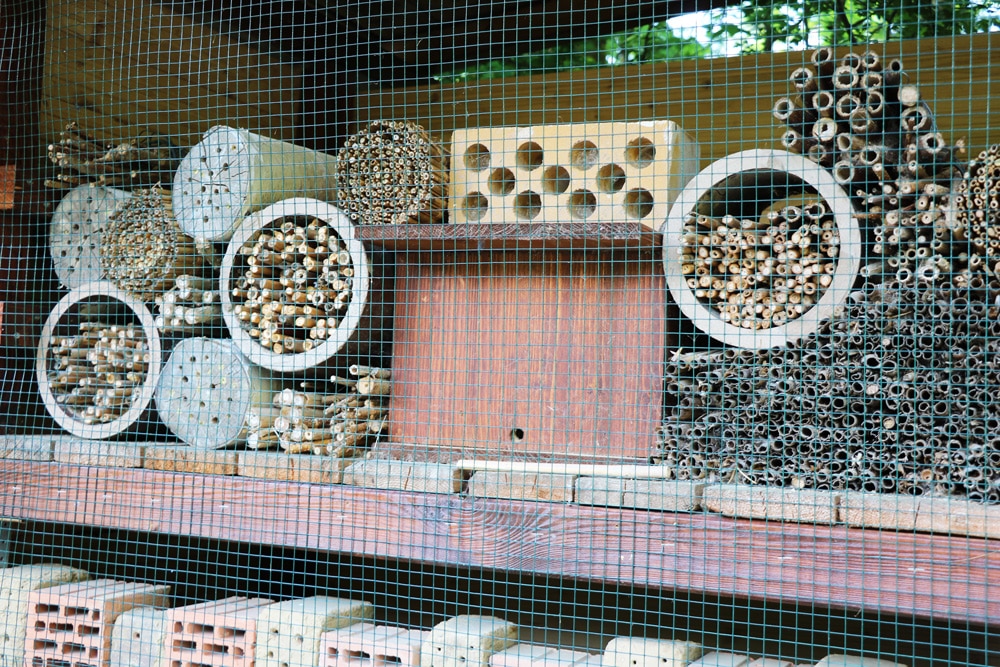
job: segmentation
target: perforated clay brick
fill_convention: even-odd
[[[698,145],[672,121],[653,121],[562,124],[527,127],[464,128],[453,132],[451,200],[451,221],[458,223],[495,223],[636,222],[657,230],[666,217],[670,205],[699,168]]]
[[[313,667],[318,664],[322,637],[325,632],[352,625],[373,615],[375,609],[367,602],[323,596],[285,601],[262,608],[257,620],[258,634],[256,653],[256,667]]]
[[[256,598],[250,599],[236,596],[220,600],[189,605],[168,610],[168,629],[165,645],[169,667],[250,667],[254,666],[257,631],[257,619],[262,608],[273,603],[270,599]]]
[[[109,667],[113,624],[122,613],[141,606],[166,606],[170,586],[165,586],[100,579],[92,581],[55,586],[30,593],[25,644],[25,665],[32,667]]]
[[[23,667],[27,618],[29,603],[28,598],[30,591],[48,588],[52,586],[86,580],[88,576],[87,572],[79,569],[57,564],[41,564],[37,565],[26,565],[0,569],[0,667]]]
[[[358,623],[345,628],[324,633],[321,640],[319,667],[420,667],[421,646],[429,638],[430,632],[390,626],[381,626],[370,623]]]

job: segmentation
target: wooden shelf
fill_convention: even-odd
[[[695,592],[978,623],[1000,618],[1000,550],[996,541],[859,529],[729,519],[709,514],[678,514],[549,503],[476,499],[464,496],[381,491],[354,487],[271,482],[247,478],[169,473],[138,469],[96,468],[40,462],[0,461],[0,516],[259,543],[466,567],[526,571],[540,574]]]
[[[659,248],[662,242],[662,235],[638,223],[580,223],[546,224],[521,223],[511,224],[360,225],[356,227],[358,239],[395,250],[473,250],[553,248],[570,249]]]

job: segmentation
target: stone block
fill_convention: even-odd
[[[63,441],[67,436],[53,435],[6,435],[0,437],[0,459],[20,460],[42,462],[49,462],[53,460],[53,451],[57,442]]]
[[[309,455],[291,455],[281,452],[257,451],[240,451],[239,456],[238,474],[242,476],[277,481],[329,484],[340,484],[343,480],[343,470],[358,461],[359,459]]]
[[[488,667],[490,658],[495,654],[517,643],[518,627],[500,618],[474,615],[461,615],[440,623],[433,628],[427,640],[423,643],[421,655],[421,667]]]
[[[148,469],[173,472],[209,474],[220,475],[236,475],[238,471],[239,453],[234,451],[226,450],[213,450],[197,449],[185,446],[176,447],[148,447],[145,452],[144,467]]]
[[[835,524],[839,519],[840,492],[733,484],[711,484],[704,487],[702,503],[706,509],[729,516],[818,524]]]
[[[520,643],[493,655],[490,660],[490,667],[565,667],[576,666],[586,659],[598,657],[586,652],[567,649],[552,648],[547,646],[524,643]]]
[[[321,637],[325,632],[357,623],[366,618],[371,618],[375,610],[369,603],[325,596],[317,596],[275,603],[262,608],[257,618],[258,637],[256,651],[256,667],[315,667],[319,662]]]
[[[166,610],[149,607],[138,607],[122,613],[115,622],[112,632],[109,667],[167,667],[164,645],[168,623]]]
[[[610,507],[621,507],[624,499],[626,480],[619,478],[597,477],[578,477],[575,484],[575,500],[576,504]]]
[[[712,652],[705,654],[687,667],[746,667],[751,662],[748,656],[722,652]]]
[[[930,532],[988,538],[1000,538],[1000,506],[992,505],[985,505],[981,503],[957,498],[921,497],[916,522],[916,530]]]
[[[815,667],[908,667],[904,664],[890,661],[867,657],[838,654],[831,654],[816,663]]]
[[[571,475],[512,472],[476,471],[469,480],[468,492],[470,496],[522,500],[538,500],[558,502],[572,502],[574,495],[574,484],[575,476]]]
[[[463,486],[462,470],[447,464],[439,464],[383,459],[365,459],[352,464],[343,471],[343,484],[349,485],[391,490],[415,491],[434,493],[460,493]]]
[[[918,497],[893,494],[871,493],[848,491],[842,493],[840,504],[840,520],[852,526],[861,527],[875,527],[895,530],[912,531],[916,529],[918,511],[922,499]]]
[[[603,655],[603,667],[685,667],[703,654],[702,645],[693,642],[673,640],[663,640],[647,638],[617,637],[608,642]]]
[[[74,438],[55,443],[53,457],[56,462],[77,465],[97,466],[127,468],[143,468],[144,456],[146,447],[145,443],[115,442]]]
[[[701,482],[681,480],[647,479],[630,479],[625,481],[625,488],[622,500],[622,506],[630,508],[677,512],[690,512],[698,509],[702,500],[702,495],[705,484]]]
[[[754,660],[747,665],[747,667],[796,667],[794,663],[785,660],[773,658],[760,658]]]

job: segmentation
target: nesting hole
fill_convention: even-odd
[[[520,442],[524,440],[525,436],[525,432],[521,427],[516,427],[510,430],[510,438],[512,442]]]
[[[493,171],[488,180],[488,188],[491,193],[495,195],[504,196],[509,194],[514,191],[516,180],[513,171],[506,168],[498,168]]]
[[[610,194],[619,192],[625,187],[626,177],[624,170],[618,165],[613,163],[605,165],[598,171],[596,180],[598,189],[602,192]]]
[[[518,194],[514,200],[513,210],[516,217],[523,220],[531,220],[538,216],[541,211],[541,196],[531,190],[527,190]]]
[[[583,140],[573,145],[570,152],[570,156],[571,164],[576,168],[584,171],[590,169],[599,160],[600,152],[596,144],[588,140]]]
[[[488,199],[482,194],[478,192],[472,192],[465,197],[463,204],[464,215],[467,219],[477,221],[482,219],[488,211],[489,207]]]
[[[646,167],[654,161],[656,154],[656,148],[652,141],[644,137],[640,137],[628,142],[625,151],[625,157],[627,162],[632,166],[641,169]]]
[[[597,202],[595,195],[587,189],[580,189],[575,191],[571,194],[567,203],[567,209],[570,215],[577,219],[585,219],[591,216],[596,210]]]
[[[553,166],[548,168],[543,172],[542,181],[542,187],[543,191],[549,194],[562,194],[567,190],[570,184],[571,180],[569,172],[564,168],[560,166]]]
[[[623,204],[624,209],[627,216],[634,219],[641,219],[646,217],[651,213],[654,203],[654,199],[650,192],[643,188],[635,188],[626,193]]]
[[[516,163],[519,168],[527,171],[531,171],[538,168],[542,165],[544,158],[544,152],[542,146],[535,142],[531,141],[521,144],[516,151]]]
[[[484,145],[479,142],[468,147],[465,152],[463,159],[466,168],[476,171],[481,171],[489,168],[491,158],[489,149]]]

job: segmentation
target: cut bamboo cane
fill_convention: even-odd
[[[160,372],[160,339],[151,315],[141,302],[109,282],[97,281],[73,289],[58,302],[43,326],[36,357],[36,377],[43,404],[59,425],[72,434],[86,439],[102,439],[117,435],[144,421]],[[100,304],[100,309],[110,319],[133,322],[126,325],[97,321],[94,315],[82,316],[80,312],[85,301],[89,304]],[[64,365],[58,362],[64,355],[68,357],[85,349],[88,353],[75,364]],[[133,351],[128,356],[118,350],[123,347]]]
[[[214,241],[227,241],[246,215],[283,199],[298,196],[334,201],[336,197],[336,157],[242,130],[224,126],[217,126],[210,129],[181,162],[174,179],[173,188],[175,214],[182,229],[193,238]]]
[[[68,191],[56,208],[50,225],[49,246],[55,272],[61,284],[69,290],[103,278],[105,273],[101,263],[102,232],[109,220],[132,196],[129,192],[112,188],[88,185],[82,185]]]

